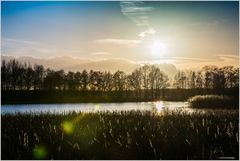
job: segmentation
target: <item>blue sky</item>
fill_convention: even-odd
[[[57,56],[68,55],[73,57],[99,59],[122,58],[134,61],[171,60],[179,58],[198,58],[204,60],[208,60],[219,59],[219,55],[232,56],[238,56],[238,45],[239,13],[238,2],[151,2],[99,2],[90,1],[68,2],[36,2],[10,2],[4,1],[1,6],[2,30],[2,54],[16,56],[27,55],[35,57],[47,58]]]

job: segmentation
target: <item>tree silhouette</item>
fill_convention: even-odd
[[[116,91],[120,92],[129,91],[134,91],[136,97],[154,98],[158,97],[159,93],[170,86],[168,76],[161,71],[160,68],[155,65],[145,65],[138,68],[128,74],[119,70],[114,73],[90,70],[90,72],[84,70],[81,72],[72,72],[70,71],[66,74],[63,69],[57,71],[50,69],[46,69],[41,65],[34,65],[33,68],[30,64],[18,62],[14,59],[7,62],[4,59],[1,64],[1,89],[4,90],[63,90],[90,91],[105,91],[103,92]],[[213,66],[204,66],[201,70],[195,71],[189,71],[179,70],[174,78],[174,82],[170,87],[192,89],[196,88],[200,89],[201,88],[219,90],[227,88],[232,88],[239,87],[239,67],[227,66],[220,68]]]

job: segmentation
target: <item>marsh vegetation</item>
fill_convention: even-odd
[[[2,130],[1,135],[2,147],[2,159],[218,159],[221,157],[231,157],[235,159],[239,159],[239,124],[238,111],[230,110],[217,110],[213,111],[188,113],[179,111],[177,112],[165,111],[160,113],[156,112],[142,111],[91,113],[85,113],[53,114],[40,114],[36,115],[30,114],[7,115],[2,115]]]
[[[229,109],[234,108],[239,109],[237,100],[235,100],[231,97],[224,95],[198,95],[193,97],[192,97],[189,99],[190,107],[195,108],[213,108],[217,109],[222,108],[227,108]]]

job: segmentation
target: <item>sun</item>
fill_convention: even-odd
[[[156,41],[154,41],[150,48],[151,48],[151,52],[154,57],[162,57],[166,52],[166,44],[158,40]]]

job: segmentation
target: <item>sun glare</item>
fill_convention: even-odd
[[[163,102],[161,101],[157,102],[155,102],[155,105],[157,112],[161,112],[163,108]]]
[[[162,42],[158,41],[156,41],[152,44],[151,48],[151,52],[154,57],[159,57],[163,56],[166,52],[166,44]]]

